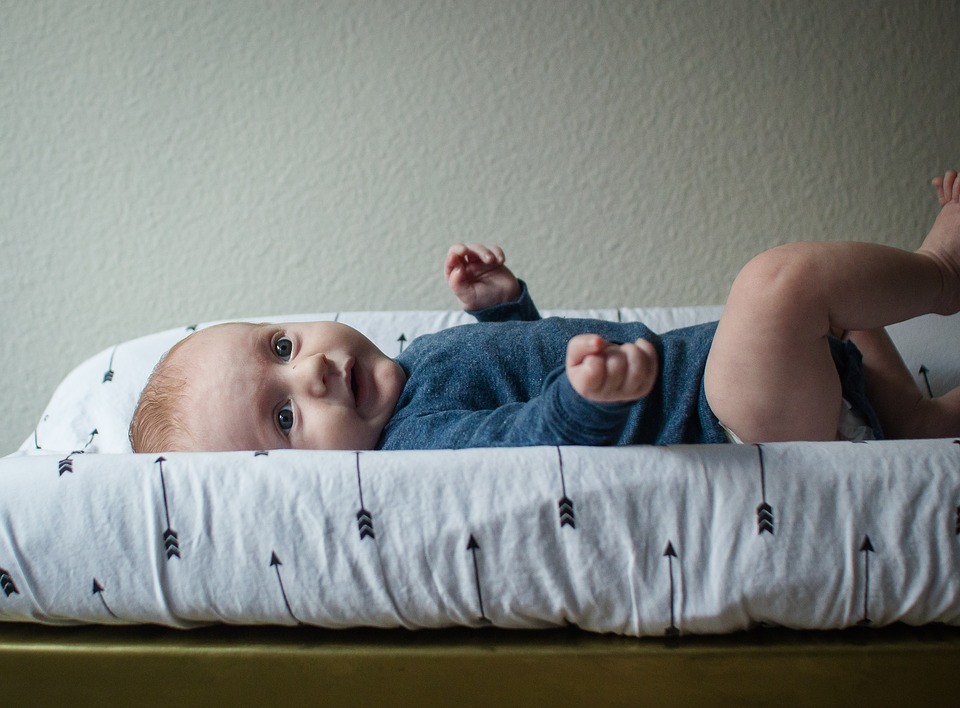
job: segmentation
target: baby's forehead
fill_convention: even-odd
[[[255,420],[263,392],[263,383],[261,362],[255,351],[257,342],[264,336],[271,336],[269,326],[246,323],[230,323],[201,329],[182,340],[183,347],[174,353],[173,365],[181,372],[185,384],[182,394],[182,416],[186,427],[213,449],[248,449],[251,445],[257,448]]]
[[[218,362],[222,363],[227,359],[235,361],[252,356],[257,333],[262,331],[265,325],[239,322],[214,325],[198,330],[182,340],[170,350],[166,356],[167,364],[179,368],[189,378],[193,378],[194,369],[206,362],[213,363]]]
[[[231,322],[208,326],[198,330],[180,342],[186,350],[208,348],[214,348],[239,344],[256,332],[261,330],[268,325],[242,322]]]

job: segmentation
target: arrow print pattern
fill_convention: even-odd
[[[765,533],[774,534],[774,515],[772,506],[766,501],[765,469],[762,446],[758,444],[756,446],[758,452],[760,469],[761,495],[761,502],[756,509],[758,529],[758,536]]]
[[[0,568],[0,590],[2,590],[5,596],[8,597],[12,594],[19,594],[19,591],[10,573],[5,568]]]
[[[69,455],[65,458],[60,460],[58,464],[58,474],[62,477],[66,473],[73,473],[73,461]],[[71,455],[75,454],[75,450]]]
[[[478,619],[481,625],[488,625],[492,624],[491,620],[485,615],[482,587],[480,577],[478,559],[477,554],[481,547],[473,534],[470,534],[469,540],[467,546],[467,550],[471,552],[472,556],[475,582],[480,613]]]
[[[159,468],[162,493],[166,523],[166,527],[162,535],[165,553],[168,561],[174,557],[181,558],[178,533],[171,528],[169,507],[163,467],[163,463],[166,461],[164,457],[160,456],[155,461]]]
[[[360,540],[367,538],[375,539],[375,535],[373,523],[373,516],[364,506],[360,466],[360,452],[355,452],[357,480],[360,508],[356,515],[359,529]]]
[[[83,448],[79,450],[73,450],[69,455],[58,462],[58,474],[61,478],[66,473],[74,473],[72,456],[86,453],[85,449],[90,445],[95,437],[98,433],[98,431],[95,427],[91,432],[89,438]]]
[[[291,618],[299,625],[304,624],[296,616],[293,612],[287,596],[280,571],[280,567],[282,564],[275,551],[271,551],[271,555],[270,566],[274,568],[281,593],[286,609]]]
[[[857,623],[861,625],[871,625],[876,621],[870,612],[877,613],[876,607],[871,608],[871,570],[876,573],[877,558],[871,558],[877,552],[870,536],[865,533],[860,543],[854,546],[861,556],[855,559],[862,581],[862,589],[856,580],[843,591],[854,597],[855,613],[861,615]],[[466,548],[472,562],[477,605],[479,610],[478,622],[485,625],[493,624],[485,611],[490,598],[485,595],[491,590],[485,584],[490,585],[492,572],[497,572],[488,561],[485,567],[485,573],[481,574],[479,567],[480,555],[483,551],[475,535],[469,532]],[[775,510],[766,498],[766,465],[769,460],[777,460],[776,449],[772,453],[769,446],[756,445],[759,470],[761,499],[760,503],[756,508],[757,536],[768,533],[773,537],[775,533]],[[678,604],[678,580],[685,576],[674,575],[681,571],[681,567],[674,568],[676,559],[679,564],[678,555],[672,540],[668,540],[661,554],[666,561],[669,583],[669,622],[663,633],[668,636],[677,636],[681,633],[678,624],[678,612],[683,610]],[[182,557],[178,533],[171,526],[171,506],[164,478],[169,471],[169,464],[162,455],[155,460],[160,479],[166,526],[161,537],[165,555],[168,561]],[[569,498],[565,483],[565,467],[562,447],[557,446],[556,451],[557,468],[561,484],[561,496],[557,502],[559,513],[558,517],[560,529],[569,526],[572,530],[577,531],[577,520],[574,501]],[[368,537],[376,541],[376,532],[373,514],[365,506],[360,458],[361,452],[354,452],[359,510],[356,514],[360,542]],[[292,610],[282,576],[282,564],[276,553],[272,551],[269,564],[273,569],[288,615],[299,624],[303,624]],[[9,598],[21,592],[16,581],[25,582],[22,576],[16,578],[7,570],[0,566],[0,588],[4,597]],[[119,619],[108,603],[108,598],[119,602],[115,596],[105,592],[102,584],[97,578],[93,578],[93,594],[97,596],[106,614],[115,619]],[[946,511],[954,520],[953,532],[960,538],[960,507],[955,500],[949,500],[949,512],[944,506],[940,506],[941,514]],[[77,455],[84,454],[84,450],[75,450],[57,464],[60,477],[67,473],[74,473],[74,459]],[[663,571],[658,568],[654,574],[654,584],[662,587],[663,578],[657,575]],[[878,589],[873,589],[873,605],[877,604],[880,594]],[[256,451],[254,456],[267,456],[267,451]],[[371,457],[365,461],[369,464],[375,464],[375,459]],[[95,428],[90,435],[91,442],[97,433]],[[662,606],[655,608],[659,616],[663,611]],[[941,526],[941,533],[949,533],[948,529]],[[487,555],[491,551],[487,540]],[[960,446],[960,439],[953,442]],[[888,549],[887,554],[891,557],[892,551]],[[349,485],[349,477],[343,480]],[[779,529],[782,536],[785,527]],[[686,542],[692,547],[693,540]],[[547,474],[556,474],[546,469]],[[469,582],[464,573],[463,580]],[[790,528],[787,534],[794,533]],[[46,470],[52,471],[52,465]],[[862,608],[862,612],[855,612]]]
[[[670,623],[664,632],[666,637],[675,637],[679,635],[679,629],[676,624],[675,609],[675,587],[673,563],[673,559],[678,557],[673,545],[669,539],[662,555],[668,559],[669,571],[670,605],[669,609]]]
[[[95,576],[93,579],[93,587],[92,594],[99,596],[102,605],[109,615],[116,619],[119,619],[110,607],[103,596],[104,588]]]
[[[865,535],[863,540],[859,548],[859,552],[863,553],[864,573],[863,615],[857,624],[861,626],[870,625],[872,621],[869,616],[869,597],[870,575],[870,554],[876,552],[870,539],[869,535]]]
[[[69,455],[58,462],[58,473],[61,478],[66,473],[73,474],[74,471],[73,466],[73,461],[72,457],[75,455],[84,454],[84,450],[74,450]]]
[[[568,526],[576,530],[574,503],[567,497],[565,485],[565,480],[561,448],[558,445],[557,450],[559,467],[561,483],[562,495],[558,502],[559,511],[560,527]]]
[[[103,376],[102,383],[107,383],[112,381],[114,377],[113,362],[117,347],[112,350],[107,369]]]

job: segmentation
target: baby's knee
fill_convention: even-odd
[[[817,257],[815,244],[805,243],[793,243],[772,248],[754,257],[741,269],[731,289],[730,302],[748,302],[765,309],[771,307],[792,309],[798,307],[806,308],[812,301],[821,297],[817,272],[820,265]]]

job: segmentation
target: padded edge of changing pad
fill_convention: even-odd
[[[218,323],[210,322],[158,332],[109,347],[79,365],[65,377],[52,396],[33,432],[14,455],[58,454],[80,451],[90,453],[130,453],[127,430],[139,393],[156,363],[170,347],[195,330]],[[890,332],[919,383],[937,393],[960,384],[960,359],[953,350],[960,339],[960,319],[959,315],[951,317],[929,316],[891,327]],[[475,321],[462,311],[384,311],[305,314],[244,318],[239,321],[278,322],[337,320],[360,330],[388,355],[397,356],[407,340],[445,328]],[[663,332],[718,318],[722,310],[719,306],[544,311],[544,316],[571,316],[624,321],[643,321],[655,331]]]
[[[960,496],[960,446],[949,440],[730,445],[531,448],[369,452],[288,450],[256,452],[149,455],[79,455],[61,460],[42,455],[0,461],[0,621],[121,624],[146,622],[186,628],[205,623],[436,628],[451,626],[522,628],[577,626],[585,630],[647,637],[722,633],[771,624],[800,629],[829,629],[860,625],[960,623],[960,545],[955,526]]]

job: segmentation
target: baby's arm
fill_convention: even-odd
[[[607,403],[636,401],[648,395],[656,382],[659,365],[656,351],[651,343],[641,338],[634,343],[615,344],[606,341],[597,334],[585,334],[573,337],[567,345],[566,372],[574,389],[583,397],[594,402]]]
[[[445,276],[450,288],[465,310],[481,310],[518,299],[521,293],[521,286],[517,278],[505,264],[505,257],[502,249],[498,246],[489,247],[479,244],[454,244],[448,251],[445,261]]]

